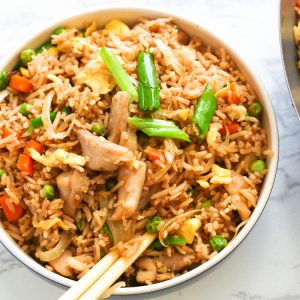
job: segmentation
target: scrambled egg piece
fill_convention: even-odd
[[[180,111],[179,109],[178,116],[181,120],[185,121],[189,118],[190,110],[188,109],[181,109]]]
[[[216,97],[225,95],[228,91],[230,87],[230,84],[231,83],[227,82],[225,87],[217,91],[215,94]]]
[[[30,78],[30,73],[28,69],[23,67],[20,67],[20,71],[23,77],[28,78]]]
[[[75,153],[70,153],[62,149],[58,149],[53,152],[48,151],[43,155],[42,155],[34,149],[33,148],[29,149],[30,155],[33,159],[46,166],[47,167],[59,167],[63,164],[73,166],[81,166],[85,165],[86,161],[86,158],[80,155],[74,154]]]
[[[130,30],[128,26],[124,23],[121,21],[117,19],[113,19],[106,23],[105,27],[103,31],[106,35],[107,34],[110,32],[114,33],[116,35],[121,35],[129,31]]]
[[[231,171],[227,169],[221,167],[215,164],[213,164],[212,168],[213,176],[210,180],[211,183],[216,184],[228,184],[232,182]]]
[[[235,120],[241,121],[245,120],[246,115],[247,111],[245,107],[241,105],[239,105],[231,104],[228,108],[228,112],[227,114],[232,121]]]
[[[205,189],[209,188],[209,183],[207,181],[203,180],[197,180],[197,182],[201,187]]]
[[[191,218],[183,223],[183,225],[177,230],[177,234],[182,238],[185,239],[188,244],[192,244],[195,236],[197,232],[201,225],[201,221],[199,219],[195,218]]]
[[[206,140],[208,144],[209,145],[210,145],[216,142],[218,136],[220,135],[219,130],[220,129],[219,125],[215,124],[211,123],[213,124],[210,124],[210,126],[209,130],[207,134]]]
[[[111,74],[107,68],[104,62],[99,60],[95,59],[87,63],[79,72],[76,78],[78,84],[85,84],[91,88],[95,92],[101,94],[106,94],[110,92],[114,88],[116,84]]]
[[[54,57],[58,57],[58,49],[56,47],[52,47],[47,50],[49,55],[53,56]]]
[[[40,221],[39,223],[35,220],[33,220],[33,226],[36,228],[41,228],[44,230],[48,230],[56,225],[57,225],[64,230],[68,230],[70,229],[68,225],[63,222],[60,218],[56,217],[56,218]]]

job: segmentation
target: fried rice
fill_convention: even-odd
[[[80,278],[99,261],[114,246],[129,253],[136,250],[125,242],[143,234],[154,216],[159,216],[161,221],[158,227],[160,241],[166,240],[168,236],[175,236],[186,242],[150,248],[122,275],[127,286],[150,284],[170,279],[206,262],[218,253],[211,242],[211,237],[220,236],[229,243],[246,223],[255,208],[267,169],[255,172],[250,168],[254,160],[266,161],[272,154],[267,143],[267,137],[259,116],[251,116],[246,112],[254,102],[259,100],[224,48],[215,49],[202,43],[201,37],[190,37],[169,18],[151,20],[142,19],[130,29],[124,23],[121,30],[109,27],[97,29],[95,22],[86,28],[68,28],[61,33],[51,36],[51,47],[33,56],[29,64],[13,72],[27,77],[32,86],[31,92],[24,93],[8,87],[0,93],[0,166],[5,172],[0,179],[0,196],[5,197],[5,202],[0,209],[1,222],[6,230],[22,249],[49,270],[76,280]],[[135,86],[138,82],[137,67],[137,56],[139,52],[150,51],[153,56],[160,90],[160,109],[151,114],[152,118],[172,121],[189,136],[191,142],[168,138],[151,137],[126,126],[120,134],[118,143],[127,149],[128,156],[112,163],[113,167],[99,171],[93,169],[91,156],[84,154],[80,133],[90,134],[94,124],[101,125],[105,137],[94,137],[102,141],[106,140],[109,131],[117,127],[117,122],[110,125],[112,102],[120,90],[97,52],[100,47],[105,47],[115,54]],[[217,108],[211,121],[209,132],[203,144],[199,143],[197,126],[192,122],[195,107],[209,81],[217,99]],[[134,211],[126,215],[118,198],[122,188],[131,184],[136,189],[142,190]],[[30,140],[44,146],[44,153],[29,150],[29,156],[33,158],[33,174],[22,172],[17,166],[20,155]],[[17,220],[8,221],[3,205],[12,211],[19,206],[24,211]],[[45,253],[56,247],[64,237],[65,244],[58,257],[45,259]],[[141,174],[134,182],[128,183],[129,173],[138,169],[145,165],[144,182]],[[128,116],[145,117],[144,113],[140,111],[136,102],[130,102]],[[31,119],[42,116],[43,126],[28,132]],[[50,200],[45,197],[45,184],[54,187],[55,195]],[[19,110],[21,103],[30,103],[30,113],[25,117]],[[47,121],[47,108],[57,113],[53,123]],[[234,124],[237,128],[231,133],[224,124]],[[151,158],[151,149],[159,150],[160,155]],[[118,209],[122,215],[116,220],[112,219]],[[74,193],[71,204],[66,202],[70,193]],[[3,135],[6,128],[11,129],[11,135]],[[63,107],[67,107],[70,113],[62,113]],[[124,167],[125,176],[119,176]],[[99,153],[100,160],[106,154]]]

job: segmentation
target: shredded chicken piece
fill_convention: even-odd
[[[146,175],[146,163],[139,161],[137,161],[138,168],[136,169],[132,168],[132,169],[127,166],[120,167],[119,172],[118,178],[119,182],[124,180],[124,184],[118,191],[118,200],[116,209],[112,217],[111,216],[111,220],[122,220],[123,217],[128,218],[134,215],[137,210],[144,184]]]
[[[228,184],[224,185],[224,187],[227,191],[232,197],[232,203],[234,207],[238,212],[242,220],[244,220],[248,219],[251,213],[251,211],[243,200],[243,197],[241,197],[240,192],[241,189],[247,189],[249,188],[249,184],[243,179],[243,176],[235,172],[233,172],[231,176],[232,178],[232,182]]]
[[[131,160],[132,156],[132,152],[127,148],[108,141],[103,137],[98,137],[86,130],[77,130],[77,134],[82,148],[83,155],[89,159],[86,165],[89,169],[97,171],[113,171],[117,169],[120,165]]]
[[[178,271],[192,264],[195,258],[194,256],[189,254],[185,255],[179,254],[180,253],[175,253],[170,256],[164,255],[166,254],[161,254],[158,259],[162,264],[163,266],[167,267],[168,270],[173,271]]]
[[[157,269],[155,260],[153,258],[143,257],[136,261],[136,265],[139,269],[137,272],[136,277],[136,281],[139,283],[153,282],[156,281],[157,275]]]
[[[64,200],[63,212],[70,217],[74,217],[77,208],[82,199],[82,194],[88,191],[89,182],[87,176],[85,172],[80,172],[77,170],[71,170],[62,173],[58,175],[56,179],[61,198]]]
[[[109,121],[108,126],[108,140],[114,143],[119,144],[120,142],[121,134],[126,131],[127,127],[129,112],[129,98],[127,93],[125,92],[119,91],[112,99],[111,108]]]
[[[126,134],[126,138],[123,137],[125,136],[121,136],[120,145],[127,147],[129,149],[134,152],[138,150],[138,145],[136,133],[136,130],[130,126],[129,125]]]
[[[55,260],[49,261],[49,265],[53,267],[55,270],[55,271],[64,276],[68,277],[72,277],[73,274],[71,269],[68,263],[68,258],[72,257],[72,252],[69,250],[65,250],[62,255],[61,255],[57,258]]]

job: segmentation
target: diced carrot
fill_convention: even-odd
[[[297,0],[296,3],[296,7],[299,8],[300,8],[300,0]]]
[[[233,81],[230,85],[231,95],[228,99],[228,102],[231,104],[238,104],[240,103],[240,99],[238,95],[237,96],[236,87],[236,83],[234,82]]]
[[[24,210],[20,205],[12,204],[11,205],[14,209],[14,211],[11,211],[10,207],[7,204],[6,200],[9,198],[7,194],[6,194],[0,198],[0,205],[1,205],[7,220],[10,222],[16,221],[20,219],[24,214]]]
[[[21,92],[28,93],[31,91],[33,86],[32,85],[29,79],[26,78],[22,76],[18,75],[13,75],[11,78],[9,87],[10,86],[13,89]]]
[[[15,133],[16,132],[11,129],[6,127],[3,129],[2,137],[3,139]],[[22,139],[19,133],[17,131],[16,136],[18,140],[21,140]]]
[[[166,160],[165,159],[163,151],[158,149],[152,148],[148,148],[146,152],[148,156],[151,161],[156,161],[154,160],[160,159],[162,161]]]
[[[233,134],[237,132],[238,130],[238,124],[235,122],[231,122],[233,123],[225,124],[223,126],[219,131],[223,137],[224,136],[225,136],[227,132],[228,129],[229,134]]]
[[[20,154],[17,164],[17,166],[18,170],[19,170],[25,174],[31,176],[33,175],[33,159],[29,156],[25,154]]]
[[[24,153],[30,156],[30,154],[29,149],[33,149],[40,153],[41,155],[44,151],[44,146],[41,144],[33,140],[30,140],[28,144],[26,146],[24,150]]]

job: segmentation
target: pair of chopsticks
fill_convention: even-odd
[[[156,237],[156,234],[145,233],[141,238],[140,245],[137,251],[130,257],[120,257],[119,250],[114,250],[110,252],[105,256],[90,270],[76,283],[66,292],[58,300],[93,300],[97,299],[102,296],[104,292],[108,290],[115,282],[140,255],[149,247]]]

